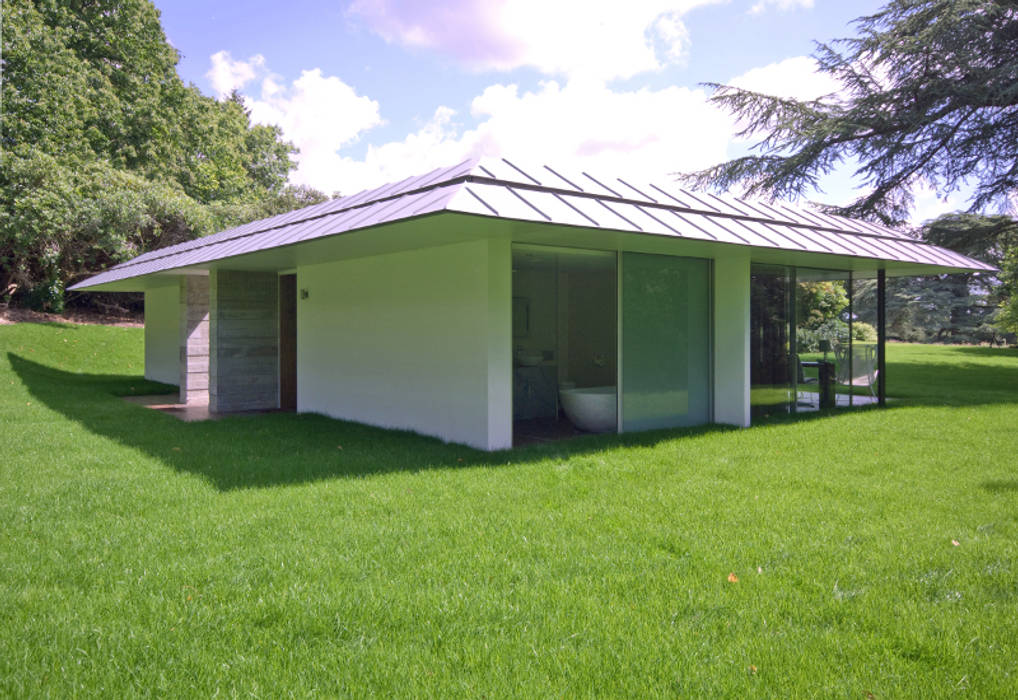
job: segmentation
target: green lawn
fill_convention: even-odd
[[[136,329],[22,324],[0,328],[0,696],[529,696],[838,696],[842,697],[1013,696],[1018,685],[1018,350],[889,345],[888,392],[901,399],[891,408],[783,418],[748,430],[713,428],[587,439],[491,455],[433,440],[310,416],[277,414],[186,424],[114,397],[160,388],[142,380],[142,332]]]

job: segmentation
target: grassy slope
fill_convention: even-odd
[[[590,439],[496,455],[312,416],[270,415],[187,425],[112,396],[153,390],[141,374],[142,334],[135,329],[23,324],[0,329],[0,695],[245,694],[468,695],[866,695],[1009,695],[1018,683],[1018,352],[890,345],[889,392],[910,398],[897,407],[770,423],[745,431],[710,429]]]

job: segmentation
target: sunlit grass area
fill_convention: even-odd
[[[139,329],[21,324],[0,329],[0,696],[240,695],[513,696],[877,696],[1014,695],[1018,669],[1018,351],[1000,349],[888,345],[888,389],[893,407],[784,417],[743,431],[717,427],[576,440],[495,454],[311,415],[268,414],[188,424],[117,398],[167,389],[142,380],[142,333]]]

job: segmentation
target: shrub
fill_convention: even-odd
[[[34,285],[26,295],[27,306],[33,310],[59,314],[64,311],[64,285],[58,278]]]
[[[868,323],[859,321],[855,321],[852,325],[852,340],[870,343],[874,343],[878,341],[878,336],[876,328],[872,325]]]
[[[818,352],[820,348],[819,344],[821,340],[829,340],[833,348],[835,344],[847,342],[849,337],[847,324],[837,319],[830,319],[819,325],[816,329],[802,328],[796,329],[797,353]]]

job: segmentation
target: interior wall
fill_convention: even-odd
[[[390,428],[406,429],[486,449],[511,446],[511,288],[509,243],[495,240],[465,243],[298,268],[298,409]]]
[[[180,343],[180,294],[178,286],[176,282],[172,284],[147,290],[144,294],[145,379],[177,386],[179,379]]]
[[[513,298],[522,299],[529,311],[528,331],[513,337],[514,349],[521,350],[555,353],[557,337],[556,297],[557,293],[554,267],[544,268],[520,268],[514,273],[513,284]]]

